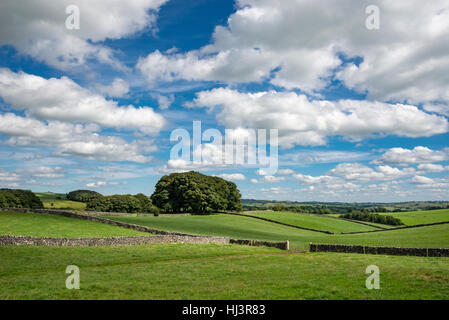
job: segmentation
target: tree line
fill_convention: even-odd
[[[44,208],[42,201],[31,191],[27,190],[11,189],[0,189],[0,207],[7,208],[23,208],[40,209]]]

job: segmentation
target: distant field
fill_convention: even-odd
[[[449,285],[449,258],[437,258],[383,256],[331,253],[278,254],[279,249],[230,245],[152,244],[148,245],[116,247],[0,247],[0,283],[0,299],[233,299],[376,299],[448,299]],[[381,269],[380,290],[367,290],[365,286],[365,268],[372,263]],[[66,290],[65,285],[65,267],[75,263],[80,269],[80,290]]]
[[[66,200],[66,194],[59,193],[43,192],[35,192],[36,196],[40,198],[43,204],[45,209],[64,209],[81,210],[85,210],[86,204],[81,202]]]
[[[281,222],[297,226],[315,229],[317,230],[330,231],[335,233],[348,232],[363,231],[376,230],[376,228],[353,222],[331,218],[324,215],[319,215],[299,213],[287,212],[264,211],[245,213],[249,215],[261,217]]]
[[[43,204],[44,204],[44,208],[49,209],[66,209],[81,210],[85,210],[86,208],[86,203],[67,200],[42,200]]]
[[[344,235],[340,234],[331,235],[279,225],[252,218],[229,215],[212,215],[208,216],[192,216],[160,217],[144,216],[132,217],[110,216],[108,218],[119,221],[152,227],[157,229],[203,235],[225,236],[243,239],[249,239],[273,241],[284,241],[289,240],[292,248],[301,250],[308,249],[309,242],[318,243],[352,244],[384,246],[449,248],[449,224],[409,229],[359,234]],[[321,219],[329,219],[324,217]]]
[[[398,218],[406,225],[410,225],[425,224],[449,221],[449,209],[443,209],[439,210],[419,211],[406,212],[396,213],[389,213],[388,215]]]
[[[0,212],[0,235],[17,235],[43,237],[64,237],[68,238],[85,237],[100,237],[127,236],[150,235],[149,234],[114,226],[83,220],[46,214],[11,212]]]

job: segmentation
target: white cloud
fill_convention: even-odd
[[[297,180],[298,180],[304,184],[310,185],[319,184],[326,184],[328,185],[337,181],[337,179],[333,177],[326,175],[320,176],[316,176],[304,175],[300,173],[295,173],[292,177]]]
[[[231,174],[223,174],[215,175],[222,178],[226,180],[235,181],[241,181],[246,180],[246,178],[243,174],[239,173],[235,173]]]
[[[13,172],[6,171],[0,168],[0,180],[1,182],[8,181],[16,181],[20,179],[20,177],[17,173]]]
[[[267,175],[260,179],[260,182],[265,183],[275,183],[286,180],[285,179],[285,177],[278,177],[270,175]]]
[[[61,0],[57,1],[49,0],[36,1],[30,0],[17,1],[11,0],[0,1],[0,45],[12,45],[20,52],[59,69],[68,69],[82,65],[89,59],[94,58],[101,62],[122,70],[127,68],[114,57],[114,51],[100,43],[107,39],[118,39],[129,36],[146,28],[154,28],[158,9],[168,0],[131,0],[126,2],[117,0]],[[66,10],[67,5],[77,5],[80,10],[80,28],[76,30],[67,30],[65,23],[67,17]]]
[[[101,93],[110,97],[122,97],[128,93],[129,91],[129,84],[123,79],[119,78],[115,78],[111,84],[109,85],[103,85],[99,84],[98,83],[97,88]]]
[[[61,167],[57,166],[55,167],[41,166],[39,167],[32,168],[26,169],[19,169],[15,172],[22,174],[20,175],[30,175],[30,176],[38,178],[51,179],[63,178],[65,175],[65,169]]]
[[[331,82],[333,73],[348,87],[364,93],[371,99],[386,101],[394,100],[401,101],[407,100],[411,103],[442,101],[448,102],[449,68],[449,8],[446,0],[435,0],[428,2],[420,0],[395,1],[383,0],[364,1],[356,0],[346,0],[330,2],[326,0],[307,1],[289,0],[237,0],[236,11],[228,18],[227,26],[216,26],[211,44],[185,53],[162,53],[156,51],[141,59],[137,66],[146,77],[150,86],[154,86],[158,81],[172,81],[180,79],[203,81],[248,82],[268,79],[271,83],[288,89],[299,88],[304,91],[317,93]],[[369,5],[377,5],[380,9],[381,26],[379,30],[368,30],[365,26],[365,8]],[[344,64],[340,57],[360,58],[361,64],[351,62]]]
[[[108,186],[113,185],[117,185],[120,183],[116,182],[112,182],[98,181],[99,182],[94,182],[86,184],[86,187],[91,188],[96,188]]]
[[[106,127],[136,129],[148,134],[156,134],[163,128],[166,122],[164,118],[148,107],[118,106],[117,102],[106,99],[102,96],[83,88],[67,77],[47,79],[22,72],[15,73],[8,69],[0,69],[0,96],[16,110],[25,110],[29,115],[38,119],[71,122],[96,123]]]
[[[173,94],[166,95],[156,94],[152,94],[151,96],[158,101],[159,108],[162,109],[168,109],[175,100],[175,98]]]
[[[13,146],[28,146],[33,145],[46,146],[54,148],[54,154],[61,156],[73,156],[90,160],[113,161],[129,161],[143,163],[151,161],[152,157],[143,155],[143,153],[148,153],[156,150],[151,141],[134,141],[129,143],[120,138],[112,136],[102,136],[98,134],[99,128],[95,125],[85,125],[65,123],[57,121],[50,121],[46,123],[31,118],[21,117],[11,113],[0,114],[0,133],[9,137],[4,143]]]
[[[346,180],[353,181],[358,181],[365,182],[369,181],[390,180],[398,179],[409,176],[414,175],[417,171],[413,168],[408,168],[400,169],[391,167],[387,165],[378,166],[374,169],[364,165],[357,163],[343,163],[338,165],[333,169],[328,172],[329,175],[340,177]]]
[[[426,163],[431,162],[437,162],[449,160],[449,147],[442,150],[433,150],[429,148],[421,146],[418,146],[412,149],[407,149],[399,147],[390,149],[385,152],[381,157],[372,163],[379,164],[389,164],[406,166],[410,164]]]
[[[229,128],[252,128],[279,129],[279,144],[284,147],[292,147],[296,145],[325,145],[327,136],[343,136],[348,139],[355,140],[376,134],[412,137],[426,137],[447,132],[449,128],[448,120],[443,117],[426,113],[414,106],[401,104],[392,104],[377,102],[350,100],[331,101],[321,100],[310,100],[304,95],[299,95],[293,92],[278,92],[274,91],[251,93],[243,93],[227,88],[218,88],[213,90],[199,92],[193,102],[187,104],[186,107],[206,107],[211,110],[217,107],[222,106],[216,117],[219,122]]]
[[[444,166],[439,164],[425,163],[426,164],[421,164],[417,167],[419,172],[424,172],[422,173],[431,172],[438,172],[449,171],[449,166]]]

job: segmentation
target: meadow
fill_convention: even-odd
[[[134,230],[83,220],[47,214],[12,212],[4,212],[0,211],[0,235],[17,235],[41,237],[62,237],[66,238],[89,237],[135,236],[150,235],[147,233],[139,232]]]
[[[445,258],[431,258],[325,253],[298,253],[288,254],[272,248],[230,245],[153,244],[147,245],[120,247],[0,247],[0,256],[9,258],[0,260],[0,299],[229,299],[234,300],[249,299],[446,299],[449,288],[449,260]],[[66,290],[65,285],[65,267],[71,263],[80,267],[80,290]],[[372,264],[379,266],[381,273],[380,290],[367,290],[365,286],[365,268]]]
[[[263,211],[250,214],[296,225],[334,231],[332,235],[289,227],[249,217],[221,214],[202,216],[108,216],[109,219],[147,226],[161,230],[182,232],[191,234],[225,236],[236,238],[276,241],[290,241],[292,251],[285,251],[273,248],[217,244],[155,244],[124,246],[74,247],[18,246],[0,246],[0,299],[228,299],[232,300],[255,299],[448,299],[449,285],[449,259],[336,253],[312,253],[298,250],[307,250],[310,242],[412,247],[449,247],[449,224],[358,234],[341,234],[341,232],[375,230],[376,228],[353,222],[317,215]],[[0,212],[0,234],[41,236],[50,237],[98,237],[144,235],[149,234],[95,222],[45,214],[9,212]],[[367,290],[365,286],[366,275],[365,268],[372,263],[381,269],[381,290]],[[66,276],[65,267],[75,264],[81,269],[81,290],[67,290],[65,286]],[[410,224],[446,219],[447,211],[413,216],[404,215],[411,221],[405,220]]]
[[[225,236],[235,238],[274,241],[284,241],[289,240],[291,248],[298,250],[307,250],[310,242],[316,243],[354,244],[380,246],[449,248],[449,224],[399,230],[391,230],[379,232],[355,234],[327,234],[311,231],[298,229],[252,218],[225,214],[203,216],[161,216],[157,217],[149,216],[108,216],[109,219],[133,224],[142,225],[162,230],[201,235]],[[366,226],[354,223],[362,231]],[[323,217],[317,217],[321,219],[329,219],[331,224],[335,219]],[[341,221],[349,224],[353,222]]]

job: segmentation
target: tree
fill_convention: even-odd
[[[192,171],[183,173],[175,173],[164,176],[159,180],[151,197],[152,203],[167,213],[184,212],[199,214],[209,214],[215,212],[227,210],[234,211],[239,211],[242,209],[241,200],[241,195],[235,183],[216,177],[204,175],[197,172]]]
[[[44,208],[43,204],[39,198],[32,192],[28,190],[10,189],[0,189],[0,207],[19,208],[23,208],[40,209]]]
[[[77,190],[71,192],[67,194],[66,198],[69,200],[87,203],[94,199],[103,197],[100,193],[94,191],[88,190]]]

